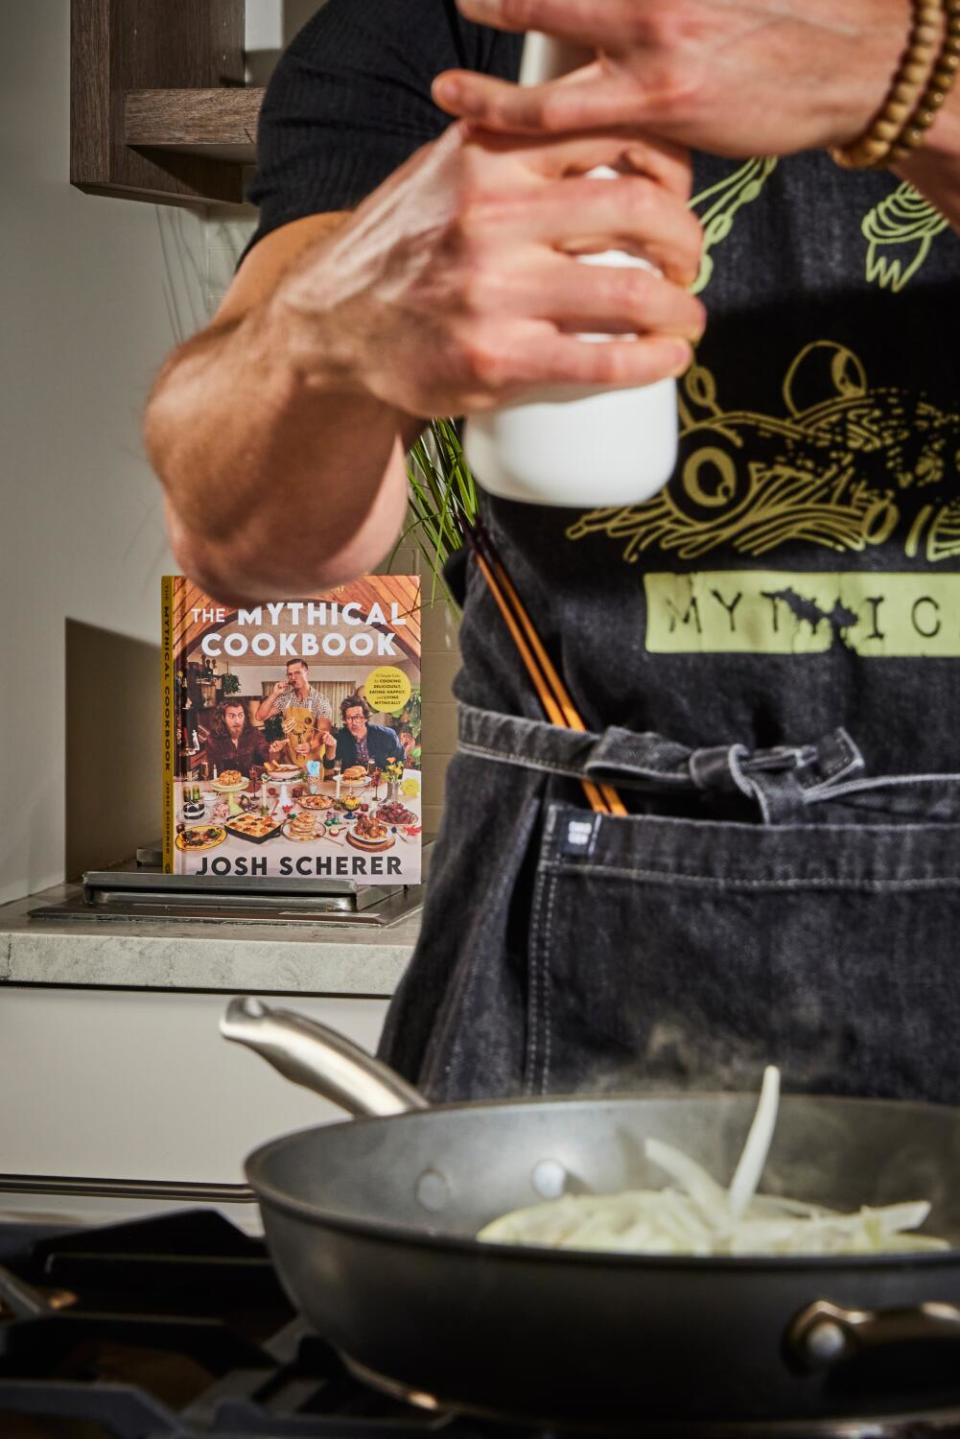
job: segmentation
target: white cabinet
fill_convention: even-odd
[[[217,1024],[230,996],[219,994],[4,987],[0,991],[0,1174],[208,1184],[241,1184],[243,1157],[260,1142],[291,1130],[345,1118],[334,1106],[281,1078],[258,1056],[221,1038]],[[299,1010],[340,1030],[368,1049],[375,1049],[388,1005],[384,999],[264,996],[271,1005]],[[5,1192],[0,1178],[0,1213],[48,1211],[59,1216],[104,1218],[161,1207],[157,1203],[32,1197]]]

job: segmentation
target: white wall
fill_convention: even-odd
[[[320,6],[323,0],[246,0],[245,17],[245,47],[247,58],[247,83],[260,85],[265,84],[282,47],[289,42],[301,27]]]
[[[68,185],[69,99],[69,0],[44,0],[39,4],[0,5],[0,51],[4,56],[4,82],[0,90],[0,306],[0,608],[3,638],[0,642],[0,781],[5,819],[0,842],[0,899],[12,899],[61,879],[64,870],[67,725],[65,690],[67,621],[81,622],[70,632],[103,656],[103,688],[129,689],[131,674],[141,687],[158,637],[159,577],[171,564],[163,532],[159,490],[141,453],[138,418],[153,374],[180,331],[191,329],[203,316],[204,235],[201,221],[186,212],[85,195]],[[110,793],[112,755],[127,744],[126,732],[141,721],[135,695],[84,695],[77,689],[76,726],[92,721],[90,766]],[[144,766],[151,767],[153,739],[144,734]],[[155,692],[142,723],[157,710]]]

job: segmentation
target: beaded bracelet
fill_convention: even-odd
[[[909,37],[884,104],[862,136],[845,146],[831,148],[830,153],[835,162],[845,168],[879,168],[902,158],[921,141],[954,80],[960,57],[960,0],[913,0],[913,13]],[[946,28],[938,48],[944,20]]]
[[[913,149],[919,146],[945,100],[955,80],[960,62],[960,0],[944,0],[945,30],[940,50],[926,87],[907,125],[891,146],[888,163],[901,161]]]

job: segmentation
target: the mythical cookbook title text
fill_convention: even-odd
[[[308,658],[320,655],[332,658],[347,654],[357,657],[384,656],[398,657],[393,634],[379,627],[403,628],[408,622],[396,601],[385,608],[376,602],[366,608],[356,602],[288,601],[271,603],[247,609],[238,609],[229,633],[209,632],[202,638],[200,647],[203,654],[212,658],[224,656],[235,658],[250,654],[263,658],[274,656],[284,659]],[[227,610],[215,607],[194,607],[190,613],[195,624],[223,624],[227,622]],[[261,629],[266,614],[268,623],[312,627],[288,632]],[[340,626],[351,628],[353,633],[342,634]]]

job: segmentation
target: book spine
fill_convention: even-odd
[[[174,871],[174,785],[178,736],[178,718],[176,710],[176,689],[173,647],[175,588],[175,577],[166,575],[162,578],[161,607],[162,757],[162,813],[163,869],[166,874]]]

